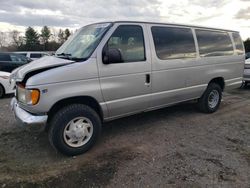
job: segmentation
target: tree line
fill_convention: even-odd
[[[39,34],[33,27],[29,27],[25,30],[25,34],[24,37],[20,31],[14,30],[8,33],[0,32],[0,51],[56,51],[68,38],[72,33],[69,29],[64,29],[66,30],[61,29],[57,30],[53,28],[49,28],[48,26],[43,26]],[[246,52],[250,52],[250,38],[248,38],[248,39],[244,41],[245,50]]]
[[[53,28],[52,29],[47,26],[43,26],[39,34],[33,27],[30,27],[26,28],[24,35],[20,32],[16,30],[15,30],[8,32],[0,32],[0,51],[56,51],[69,37],[72,33],[69,29],[64,29],[66,30],[61,29],[57,30]]]

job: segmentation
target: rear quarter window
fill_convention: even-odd
[[[30,56],[30,58],[41,58],[42,56],[42,54],[40,53],[31,53]]]
[[[229,35],[227,32],[203,30],[199,29],[196,29],[196,33],[199,49],[200,55],[201,57],[218,56],[222,56],[233,55],[234,51],[233,50],[233,45]]]
[[[159,26],[153,26],[151,29],[153,37],[156,53],[159,59],[164,60],[170,59],[191,58],[196,57],[196,52],[194,40],[192,32],[193,31],[189,28],[183,28]]]
[[[235,46],[236,52],[238,55],[243,55],[244,54],[244,50],[243,43],[239,34],[240,33],[234,33],[232,34]]]
[[[11,59],[9,55],[7,54],[0,54],[0,61],[11,61]]]

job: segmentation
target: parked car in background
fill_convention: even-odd
[[[13,87],[14,88],[10,83],[9,79],[10,75],[10,73],[6,72],[4,72],[0,71],[0,97],[1,99],[4,95],[14,93]]]
[[[250,82],[250,58],[246,60],[245,63],[244,71],[243,82],[243,86],[247,86]]]
[[[18,54],[5,52],[1,52],[3,53],[0,53],[0,71],[8,72],[12,72],[12,70],[16,69],[16,68],[28,63],[32,61],[32,60],[24,56]]]
[[[25,56],[33,60],[39,59],[40,58],[44,56],[48,56],[51,55],[47,52],[37,51],[22,51],[18,52],[13,52],[24,56]]]
[[[250,52],[246,52],[245,57],[247,59],[249,59],[250,57]]]
[[[195,100],[200,111],[206,113],[212,113],[218,110],[222,97],[222,92],[229,89],[238,88],[242,83],[245,55],[243,44],[239,32],[235,31],[185,25],[137,22],[122,22],[100,23],[88,25],[82,28],[58,49],[55,56],[48,56],[37,60],[13,72],[11,76],[16,83],[16,97],[12,99],[11,105],[17,119],[22,125],[42,125],[48,131],[51,144],[59,151],[67,155],[77,155],[85,152],[93,146],[101,132],[103,122],[142,112],[153,110],[190,100]]]

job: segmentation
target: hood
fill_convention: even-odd
[[[10,73],[6,72],[0,71],[0,76],[10,76]]]
[[[58,58],[53,56],[46,56],[36,60],[35,60],[27,64],[16,69],[11,73],[11,77],[15,79],[17,81],[22,81],[25,77],[28,74],[37,71],[47,70],[51,68],[57,67],[74,63],[74,61],[65,59]]]

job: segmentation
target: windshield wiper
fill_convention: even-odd
[[[65,57],[73,56],[71,54],[67,53],[59,53],[61,54],[56,54],[56,56],[67,56]]]
[[[73,60],[77,62],[84,61],[88,60],[86,59],[88,58],[80,58],[74,57],[70,57],[70,60]]]
[[[60,58],[67,59],[71,60],[72,59],[72,55],[68,53],[59,53],[61,54],[56,54],[55,53],[56,57]]]
[[[56,54],[57,57],[60,58],[72,60],[77,61],[84,61],[87,59],[85,58],[80,58],[74,57],[70,54],[64,53],[59,53],[61,54]]]

